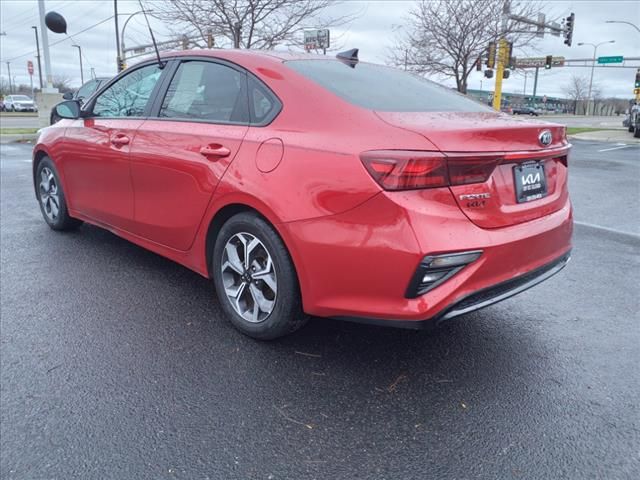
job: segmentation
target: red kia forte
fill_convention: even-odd
[[[418,328],[432,325],[503,300],[552,276],[566,265],[571,250],[572,212],[567,186],[568,144],[564,126],[517,119],[501,114],[438,85],[399,70],[358,61],[355,51],[337,58],[250,51],[206,50],[174,53],[131,67],[104,85],[81,106],[72,100],[58,105],[56,114],[65,119],[41,132],[33,153],[33,175],[36,194],[45,220],[53,230],[67,230],[86,222],[101,227],[212,279],[222,310],[240,331],[255,338],[270,339],[295,331],[311,315]]]

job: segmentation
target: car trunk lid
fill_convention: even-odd
[[[493,112],[471,113],[452,112],[436,113],[408,112],[375,112],[382,120],[392,125],[421,134],[447,157],[452,185],[449,187],[460,208],[471,221],[482,228],[499,228],[533,220],[559,210],[568,200],[567,177],[567,163],[569,147],[563,126],[534,121],[524,121]],[[462,184],[455,182],[452,176],[456,170],[463,170],[473,163],[477,165],[485,161],[495,163],[493,171],[484,182]],[[550,141],[543,145],[542,136],[550,133]]]

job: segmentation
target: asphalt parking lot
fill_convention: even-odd
[[[0,477],[7,479],[453,479],[636,479],[640,470],[640,209],[640,147],[576,141],[570,161],[570,183],[577,221],[573,259],[563,272],[524,294],[454,321],[431,333],[382,328],[316,319],[295,335],[267,344],[243,337],[220,317],[209,280],[90,225],[68,234],[54,233],[44,224],[31,189],[30,145],[3,145],[0,154]]]

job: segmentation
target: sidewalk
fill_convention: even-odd
[[[626,129],[614,130],[602,130],[590,132],[586,132],[570,135],[569,138],[583,140],[599,142],[612,142],[628,144],[640,144],[640,138],[635,138],[632,133]]]
[[[37,135],[35,132],[30,134],[6,134],[0,135],[0,144],[6,144],[18,142],[31,142],[35,141]]]

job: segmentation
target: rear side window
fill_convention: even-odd
[[[397,69],[374,64],[358,63],[354,67],[337,60],[294,60],[286,62],[286,65],[301,74],[352,104],[371,110],[397,112],[484,112],[492,110],[484,106],[444,87],[416,75]]]
[[[197,61],[189,61],[181,63],[169,86],[158,116],[166,118],[189,119],[207,121],[214,123],[248,123],[249,115],[247,105],[246,75],[230,67],[217,63]]]

